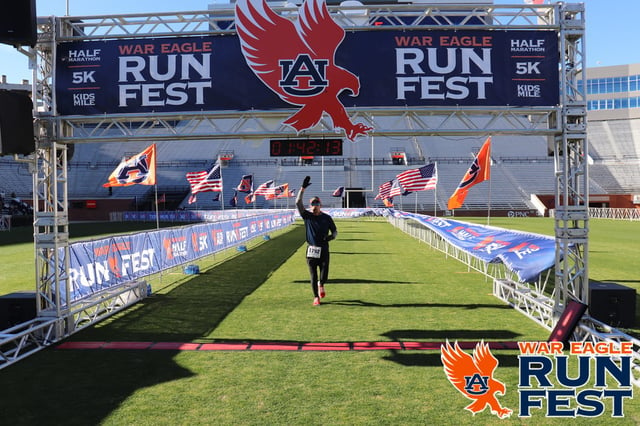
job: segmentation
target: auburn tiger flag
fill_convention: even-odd
[[[289,184],[287,183],[283,185],[281,185],[282,189],[282,190],[279,194],[277,188],[275,192],[276,198],[287,198],[292,197],[292,192],[289,188]]]
[[[251,174],[249,175],[243,175],[239,184],[236,188],[237,192],[250,193],[253,191],[253,175]]]
[[[112,187],[129,186],[137,184],[146,185],[156,185],[156,144],[152,144],[142,152],[128,159],[123,159],[109,177],[108,182],[102,185],[104,187]]]
[[[455,191],[448,201],[448,209],[450,210],[458,208],[462,206],[468,192],[469,188],[479,183],[490,179],[490,149],[491,137],[488,137],[483,145]]]

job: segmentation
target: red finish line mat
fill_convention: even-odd
[[[109,349],[132,350],[164,350],[187,351],[350,351],[385,350],[439,350],[445,342],[406,342],[402,341],[370,342],[232,342],[199,343],[163,342],[126,342],[122,341],[110,342],[81,342],[69,341],[57,345],[56,349]],[[505,342],[488,342],[490,349],[496,350],[503,349],[518,349],[518,343],[513,341]],[[457,342],[462,349],[475,349],[477,342]]]

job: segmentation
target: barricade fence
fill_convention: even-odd
[[[588,210],[589,218],[596,219],[608,219],[619,220],[640,221],[640,208],[589,208]],[[549,212],[550,217],[555,217],[555,209],[550,209]]]
[[[293,210],[283,210],[255,215],[238,217],[234,219],[200,223],[181,227],[162,229],[74,243],[69,246],[69,278],[67,288],[53,289],[61,304],[75,301],[106,289],[139,279],[178,266],[241,244],[270,232],[289,226],[295,221]],[[60,250],[59,267],[65,267],[64,251]]]
[[[455,246],[450,242],[420,222],[407,220],[390,214],[388,218],[389,223],[406,233],[451,257],[467,265],[468,269],[472,269],[483,274],[487,277],[493,279],[493,294],[500,299],[547,329],[552,330],[558,319],[553,294],[554,288],[552,269],[541,275],[538,281],[527,283],[518,281],[516,274],[508,269],[504,264],[484,262]],[[612,343],[619,346],[623,342],[631,342],[633,347],[632,362],[632,381],[636,387],[640,387],[640,340],[585,314],[578,324],[572,336],[575,341],[596,343],[601,342]]]

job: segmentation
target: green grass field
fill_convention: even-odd
[[[501,404],[514,410],[512,418],[501,421],[486,410],[474,416],[463,408],[469,403],[445,378],[439,351],[385,350],[357,351],[235,351],[112,350],[66,350],[50,347],[0,371],[0,423],[10,425],[54,424],[75,425],[193,425],[337,424],[341,425],[476,424],[640,424],[640,397],[625,402],[625,418],[610,418],[610,403],[604,415],[595,419],[545,419],[543,410],[534,411],[531,419],[518,418],[518,351],[493,350],[500,363],[494,376],[507,385],[507,394],[499,398]],[[188,277],[176,271],[151,278],[154,294],[128,310],[70,337],[67,341],[238,342],[264,342],[473,341],[547,340],[549,332],[491,295],[491,281],[380,220],[338,220],[339,237],[332,245],[332,261],[326,301],[321,307],[313,307],[303,249],[304,231],[302,225],[249,246],[248,253],[220,255],[199,263],[202,274]],[[589,265],[591,279],[620,282],[638,289],[638,223],[591,220]],[[0,237],[0,294],[33,289],[33,244],[24,236]],[[553,235],[553,220],[492,218],[491,225]],[[72,237],[132,230],[94,224],[71,227]]]

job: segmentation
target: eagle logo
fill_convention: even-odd
[[[475,414],[483,411],[487,405],[491,408],[491,413],[497,415],[500,419],[511,416],[512,410],[501,406],[495,395],[496,393],[505,394],[506,386],[501,382],[493,378],[494,371],[498,365],[498,361],[491,353],[488,345],[482,341],[477,344],[473,353],[473,357],[461,350],[457,342],[453,346],[447,341],[441,348],[441,358],[446,376],[456,389],[473,402],[464,408]]]
[[[347,138],[353,142],[358,135],[365,135],[373,128],[360,123],[352,122],[338,97],[344,90],[356,97],[361,89],[358,77],[335,63],[335,52],[345,36],[344,30],[330,17],[325,0],[305,0],[295,22],[277,14],[268,6],[266,0],[238,0],[235,7],[237,32],[241,43],[241,49],[247,63],[257,77],[284,101],[302,108],[282,122],[299,132],[312,128],[321,121],[323,113],[330,115],[334,128],[344,129]]]

